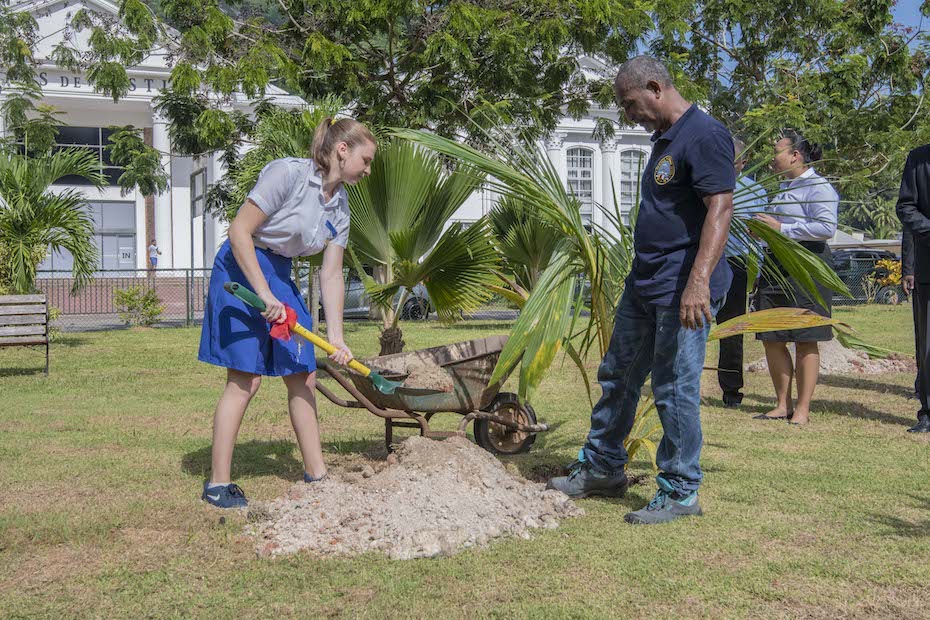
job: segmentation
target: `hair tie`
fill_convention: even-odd
[[[330,126],[333,126],[337,121],[337,119],[336,118],[332,118],[330,124]]]

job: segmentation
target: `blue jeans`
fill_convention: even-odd
[[[631,431],[644,382],[651,371],[653,394],[664,433],[657,451],[657,466],[676,491],[687,494],[699,488],[703,475],[699,463],[702,440],[700,417],[700,384],[710,326],[705,319],[703,328],[692,331],[681,326],[678,306],[666,307],[647,304],[627,285],[617,309],[615,325],[608,350],[599,368],[597,377],[604,393],[592,411],[590,432],[583,450],[585,459],[598,471],[621,472],[629,459],[623,443]],[[723,299],[712,302],[712,311],[716,316]]]

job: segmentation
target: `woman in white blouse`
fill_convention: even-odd
[[[828,181],[817,174],[811,164],[821,158],[821,150],[795,131],[786,129],[777,142],[771,170],[785,179],[781,184],[781,192],[773,202],[771,214],[758,214],[756,218],[819,256],[832,268],[832,257],[827,241],[833,237],[837,224],[838,194]],[[832,326],[761,333],[756,336],[764,344],[768,366],[776,393],[777,403],[774,409],[755,418],[764,420],[787,420],[790,424],[803,425],[809,421],[810,406],[819,375],[819,342],[832,340]],[[818,290],[826,305],[818,303],[792,279],[787,278],[787,285],[764,276],[760,284],[758,305],[760,310],[781,307],[799,307],[809,309],[825,317],[831,317],[832,291],[818,284]],[[787,342],[795,342],[796,364],[792,362],[787,346]],[[797,400],[792,402],[792,377],[797,381]],[[778,269],[778,262],[771,254],[765,259]]]

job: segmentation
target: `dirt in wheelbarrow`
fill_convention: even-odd
[[[372,551],[386,554],[393,559],[411,559],[453,554],[463,549],[486,545],[498,537],[529,538],[531,529],[558,527],[559,520],[584,514],[566,495],[510,473],[495,457],[461,436],[438,441],[416,436],[406,439],[378,472],[369,467],[361,474],[332,472],[326,480],[310,484],[297,483],[285,497],[268,503],[253,503],[249,513],[249,533],[255,536],[257,553],[265,558],[305,551],[322,555],[354,555]]]
[[[380,360],[375,363],[379,370],[390,375],[407,375],[403,381],[404,387],[439,392],[452,392],[454,388],[453,378],[444,369],[431,360],[413,356],[405,356],[394,360]]]

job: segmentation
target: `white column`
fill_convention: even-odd
[[[602,179],[601,186],[601,203],[608,212],[613,212],[614,208],[614,196],[619,202],[619,166],[617,160],[617,153],[619,142],[616,138],[608,138],[601,142],[600,146],[601,152],[601,175]]]
[[[545,139],[545,147],[549,158],[558,172],[560,178],[565,186],[567,180],[567,172],[565,166],[565,161],[562,147],[567,134],[559,132],[555,132]]]
[[[167,120],[159,114],[153,110],[153,136],[152,143],[154,148],[162,153],[161,163],[169,179],[169,186],[163,194],[156,196],[154,201],[155,233],[157,243],[162,254],[158,258],[158,267],[174,268],[173,246],[171,186],[171,148]],[[151,241],[147,240],[146,246]]]
[[[208,247],[206,253],[206,257],[207,263],[205,267],[211,267],[214,258],[219,248],[225,241],[228,227],[228,222],[224,219],[216,215],[204,218],[207,229],[207,235],[206,235]],[[210,186],[220,182],[224,179],[226,171],[220,153],[214,153],[211,159],[211,166],[208,172]]]

